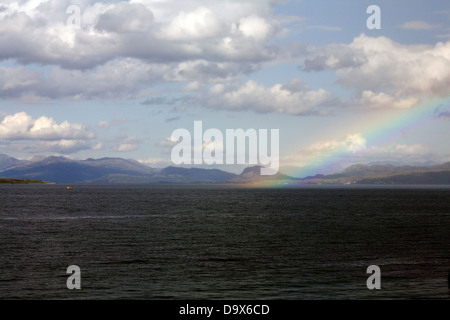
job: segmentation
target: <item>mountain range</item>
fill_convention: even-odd
[[[41,180],[56,183],[113,184],[252,184],[257,185],[268,181],[286,184],[433,184],[450,185],[450,162],[439,165],[427,166],[395,166],[390,164],[382,165],[364,165],[358,164],[348,167],[339,173],[328,175],[319,174],[302,178],[294,178],[280,172],[270,176],[260,176],[260,166],[246,167],[240,175],[216,169],[188,168],[170,166],[162,169],[152,168],[132,159],[110,158],[75,160],[64,157],[50,156],[51,157],[35,156],[29,160],[21,160],[5,155],[0,155],[0,178]]]
[[[342,172],[330,175],[324,175],[318,174],[314,176],[306,177],[301,179],[302,183],[315,184],[382,184],[399,185],[404,184],[425,185],[429,184],[444,185],[450,185],[450,161],[443,164],[427,166],[412,166],[408,165],[402,166],[397,166],[390,164],[380,165],[382,164],[370,165],[356,164],[345,168]]]
[[[133,160],[117,158],[88,159],[84,160],[74,160],[64,157],[57,157],[53,156],[47,157],[35,157],[30,160],[20,160],[4,155],[0,155],[0,178],[14,178],[21,177],[18,179],[36,179],[58,183],[78,183],[100,178],[107,175],[114,174],[118,174],[136,176],[143,176],[155,174],[156,170]]]

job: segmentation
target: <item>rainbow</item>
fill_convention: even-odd
[[[369,115],[362,125],[357,127],[365,128],[359,132],[366,141],[367,146],[384,146],[395,140],[406,132],[411,131],[417,132],[430,129],[436,120],[436,116],[435,112],[436,108],[442,105],[450,105],[450,96],[443,98],[435,98],[424,101],[412,108],[408,109],[400,109],[393,112],[375,112]],[[300,168],[292,176],[303,177],[323,172],[338,172],[342,169],[344,165],[351,165],[348,162],[351,152],[346,148],[336,148],[336,150],[326,153],[322,153],[309,159],[307,164],[302,163],[304,169]],[[299,184],[297,183],[286,183],[286,181],[281,182],[277,180],[272,181],[267,180],[257,185],[264,187],[291,187]],[[364,155],[365,150],[357,151],[358,154]],[[313,167],[314,172],[310,171]]]

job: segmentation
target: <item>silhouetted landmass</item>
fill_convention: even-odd
[[[255,166],[249,167],[244,169],[240,175],[234,177],[227,182],[232,183],[248,183],[268,181],[272,181],[276,180],[280,181],[284,181],[286,180],[291,182],[297,180],[297,179],[291,177],[283,174],[279,172],[275,174],[271,175],[261,175],[262,166]]]
[[[74,183],[97,179],[110,174],[119,174],[139,176],[143,176],[153,174],[156,170],[132,160],[127,160],[119,158],[108,158],[80,160],[74,160],[63,157],[56,157],[52,156],[36,161],[27,161],[21,162],[17,165],[9,168],[0,172],[0,177],[7,178],[34,179],[39,179],[47,181],[51,181],[57,183]]]
[[[396,174],[391,176],[380,178],[363,179],[357,182],[360,184],[381,184],[404,185],[446,185],[450,184],[450,171],[426,172],[420,173],[400,174]]]
[[[86,183],[97,184],[118,184],[122,183],[133,184],[210,184],[225,183],[237,175],[216,169],[185,168],[169,166],[169,167],[163,169],[150,175],[142,175],[138,176],[134,175],[114,174],[106,175],[94,180],[86,181]]]
[[[359,164],[350,166],[339,173],[328,175],[317,175],[303,178],[301,181],[306,184],[382,184],[391,185],[410,184],[419,185],[417,184],[428,185],[450,185],[450,180],[449,176],[450,170],[450,161],[444,164],[429,166],[395,166],[390,164],[384,165],[365,165]]]
[[[246,167],[240,175],[216,169],[188,168],[170,166],[160,170],[149,167],[134,160],[118,158],[110,158],[75,160],[64,157],[50,157],[36,156],[29,160],[20,160],[4,155],[0,155],[0,178],[13,179],[21,179],[25,181],[49,181],[55,183],[117,184],[236,184],[261,185],[275,183],[290,185],[309,184],[427,184],[450,185],[450,162],[438,165],[428,166],[395,166],[391,164],[384,164],[368,165],[358,164],[350,166],[341,172],[329,175],[324,175],[320,173],[300,179],[278,172],[273,175],[261,175],[261,166]]]

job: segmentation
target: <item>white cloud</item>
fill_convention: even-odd
[[[31,143],[28,141],[6,141],[6,143],[2,145],[2,149],[10,151],[19,152],[23,152],[33,154],[49,153],[56,154],[70,154],[75,153],[82,150],[92,150],[92,146],[88,141],[84,140],[64,140],[52,141],[46,141],[38,140]]]
[[[57,67],[52,68],[48,75],[34,71],[27,70],[22,67],[14,68],[16,67],[3,68],[4,76],[0,75],[0,92],[4,97],[13,98],[25,98],[31,95],[36,98],[49,99],[75,99],[110,98],[121,97],[125,98],[132,97],[139,97],[142,93],[150,84],[155,83],[160,80],[168,69],[168,66],[157,64],[148,64],[136,59],[126,58],[123,58],[110,61],[93,69],[79,70],[70,70]]]
[[[144,90],[154,84],[164,81],[187,82],[186,90],[199,90],[208,82],[232,78],[256,70],[261,62],[276,59],[276,49],[269,44],[270,39],[282,32],[283,18],[274,14],[272,7],[276,2],[270,0],[250,1],[245,2],[233,0],[220,1],[194,0],[179,1],[175,0],[157,1],[138,0],[129,2],[107,3],[84,0],[72,1],[68,0],[28,1],[3,2],[0,14],[0,60],[12,60],[16,65],[5,67],[0,66],[0,95],[4,98],[27,100],[52,99],[76,99],[139,98]],[[77,30],[67,25],[68,14],[65,9],[74,4],[79,6],[81,13],[81,28]],[[43,72],[24,66],[29,64],[46,65],[47,69]]]
[[[120,136],[122,137],[117,137],[117,138],[112,146],[112,150],[119,152],[127,152],[134,151],[138,149],[141,142],[137,137],[131,136]]]
[[[406,22],[400,26],[402,29],[411,30],[430,30],[435,29],[439,27],[439,25],[434,25],[427,22],[418,20],[413,20],[415,21],[410,21]]]
[[[201,6],[189,12],[181,11],[170,23],[166,28],[164,35],[169,39],[178,40],[197,40],[216,37],[226,33],[226,24],[221,18],[210,9],[206,7]]]
[[[148,158],[146,159],[137,160],[141,163],[152,167],[163,168],[174,164],[169,160],[161,158]]]
[[[52,118],[44,116],[35,119],[23,111],[12,115],[6,115],[0,123],[0,140],[2,144],[2,149],[19,152],[34,153],[43,153],[48,152],[52,153],[65,154],[74,153],[81,150],[88,150],[92,149],[92,142],[95,137],[95,134],[92,129],[82,124],[76,124],[65,121],[58,123]]]
[[[9,93],[14,91],[18,89],[27,88],[33,85],[36,85],[39,81],[39,74],[34,71],[28,70],[24,67],[8,68],[0,66],[0,90],[4,95],[8,95]]]
[[[434,46],[415,46],[399,44],[385,37],[372,37],[361,35],[348,44],[331,44],[316,48],[306,45],[288,46],[282,51],[270,41],[286,34],[285,26],[300,19],[276,15],[273,6],[283,2],[268,0],[252,1],[166,0],[162,1],[146,0],[107,3],[84,0],[75,1],[81,8],[81,30],[76,30],[66,25],[68,7],[74,3],[70,0],[51,0],[45,1],[26,0],[3,2],[0,14],[0,60],[14,61],[11,67],[0,66],[0,94],[2,98],[23,100],[68,99],[76,100],[89,99],[146,98],[150,86],[164,82],[186,82],[185,90],[196,92],[197,105],[234,110],[248,110],[264,113],[272,112],[300,115],[332,113],[330,106],[342,105],[335,95],[324,89],[313,89],[303,85],[292,90],[279,83],[267,87],[251,80],[243,83],[242,78],[260,68],[265,63],[272,63],[296,56],[304,59],[305,71],[335,70],[338,84],[354,91],[354,95],[349,104],[374,108],[410,108],[429,95],[445,95],[450,93],[450,42],[438,43]],[[423,22],[411,21],[406,23],[405,27],[430,28],[435,26]],[[308,27],[334,32],[339,28],[316,26]],[[28,66],[33,64],[48,66],[44,72]]]
[[[83,124],[73,124],[65,121],[59,124],[53,119],[45,116],[34,119],[25,112],[21,112],[13,115],[7,115],[0,124],[0,139],[9,140],[62,140],[61,145],[70,144],[70,140],[82,140],[93,139],[95,136],[94,132]]]
[[[379,156],[387,154],[393,155],[397,157],[412,156],[417,155],[421,156],[426,154],[430,152],[429,148],[425,146],[418,144],[409,145],[403,144],[392,144],[384,147],[371,147],[369,151],[373,156],[375,154]]]
[[[99,121],[97,125],[97,127],[101,128],[102,129],[108,129],[110,127],[110,123],[107,121],[101,120],[103,121]]]
[[[153,13],[142,4],[134,3],[120,2],[99,16],[96,28],[102,31],[107,32],[127,33],[132,32],[145,32],[149,30],[153,22]]]
[[[389,95],[382,92],[377,94],[370,90],[364,90],[361,94],[360,99],[355,99],[354,104],[370,108],[388,108],[407,109],[412,107],[418,103],[418,98],[413,98],[395,99],[395,97]]]
[[[310,145],[306,150],[308,152],[333,152],[338,151],[355,153],[356,152],[366,149],[366,139],[359,133],[351,134],[347,135],[344,139],[318,142]]]
[[[178,144],[179,141],[174,137],[170,136],[163,140],[159,141],[156,145],[157,147],[161,148],[161,152],[164,154],[170,154],[174,146]]]
[[[448,95],[450,91],[450,42],[444,43],[440,42],[433,46],[429,45],[405,45],[397,43],[385,37],[370,37],[363,34],[356,38],[348,45],[338,44],[328,45],[321,48],[310,49],[309,57],[305,61],[305,71],[319,71],[325,69],[334,69],[338,78],[337,83],[355,91],[355,97],[353,101],[363,107],[365,103],[370,107],[410,108],[424,99],[434,96]]]
[[[269,59],[274,58],[265,41],[267,37],[280,31],[279,24],[271,9],[273,2],[266,0],[242,2],[232,0],[222,1],[137,1],[106,4],[84,0],[78,1],[82,15],[80,31],[66,25],[67,16],[66,9],[73,4],[71,0],[48,0],[36,6],[32,0],[3,4],[5,9],[0,14],[0,32],[3,36],[0,40],[1,53],[0,58],[6,59],[11,58],[26,63],[38,63],[56,65],[66,68],[80,69],[91,68],[105,63],[118,57],[128,57],[154,62],[174,63],[208,56],[213,60],[232,60],[236,61]],[[258,40],[249,46],[248,41],[249,35]],[[250,46],[254,51],[242,50]]]
[[[239,29],[245,37],[252,38],[258,41],[262,41],[268,38],[268,36],[272,34],[274,26],[267,21],[263,18],[256,15],[249,15],[251,16],[244,17],[239,20]]]
[[[93,146],[92,146],[91,150],[97,150],[95,151],[102,150],[104,148],[102,143],[100,142],[98,142],[98,143]]]
[[[252,80],[250,80],[243,84],[237,83],[217,84],[211,87],[206,97],[203,97],[207,106],[211,107],[237,111],[246,110],[250,110],[261,113],[282,113],[298,115],[313,114],[323,114],[331,111],[326,108],[335,106],[337,102],[335,96],[323,89],[314,90],[305,85],[300,79],[295,79],[286,84],[277,84],[271,87],[266,87]]]
[[[164,75],[164,79],[167,81],[176,82],[188,82],[187,90],[197,90],[203,88],[205,85],[213,83],[222,83],[225,81],[235,81],[241,73],[249,73],[255,70],[255,66],[251,64],[228,62],[220,62],[208,61],[203,59],[181,62]]]

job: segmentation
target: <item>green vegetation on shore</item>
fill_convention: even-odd
[[[41,180],[23,179],[16,179],[4,178],[0,178],[0,185],[1,183],[8,184],[44,184],[48,183]]]

